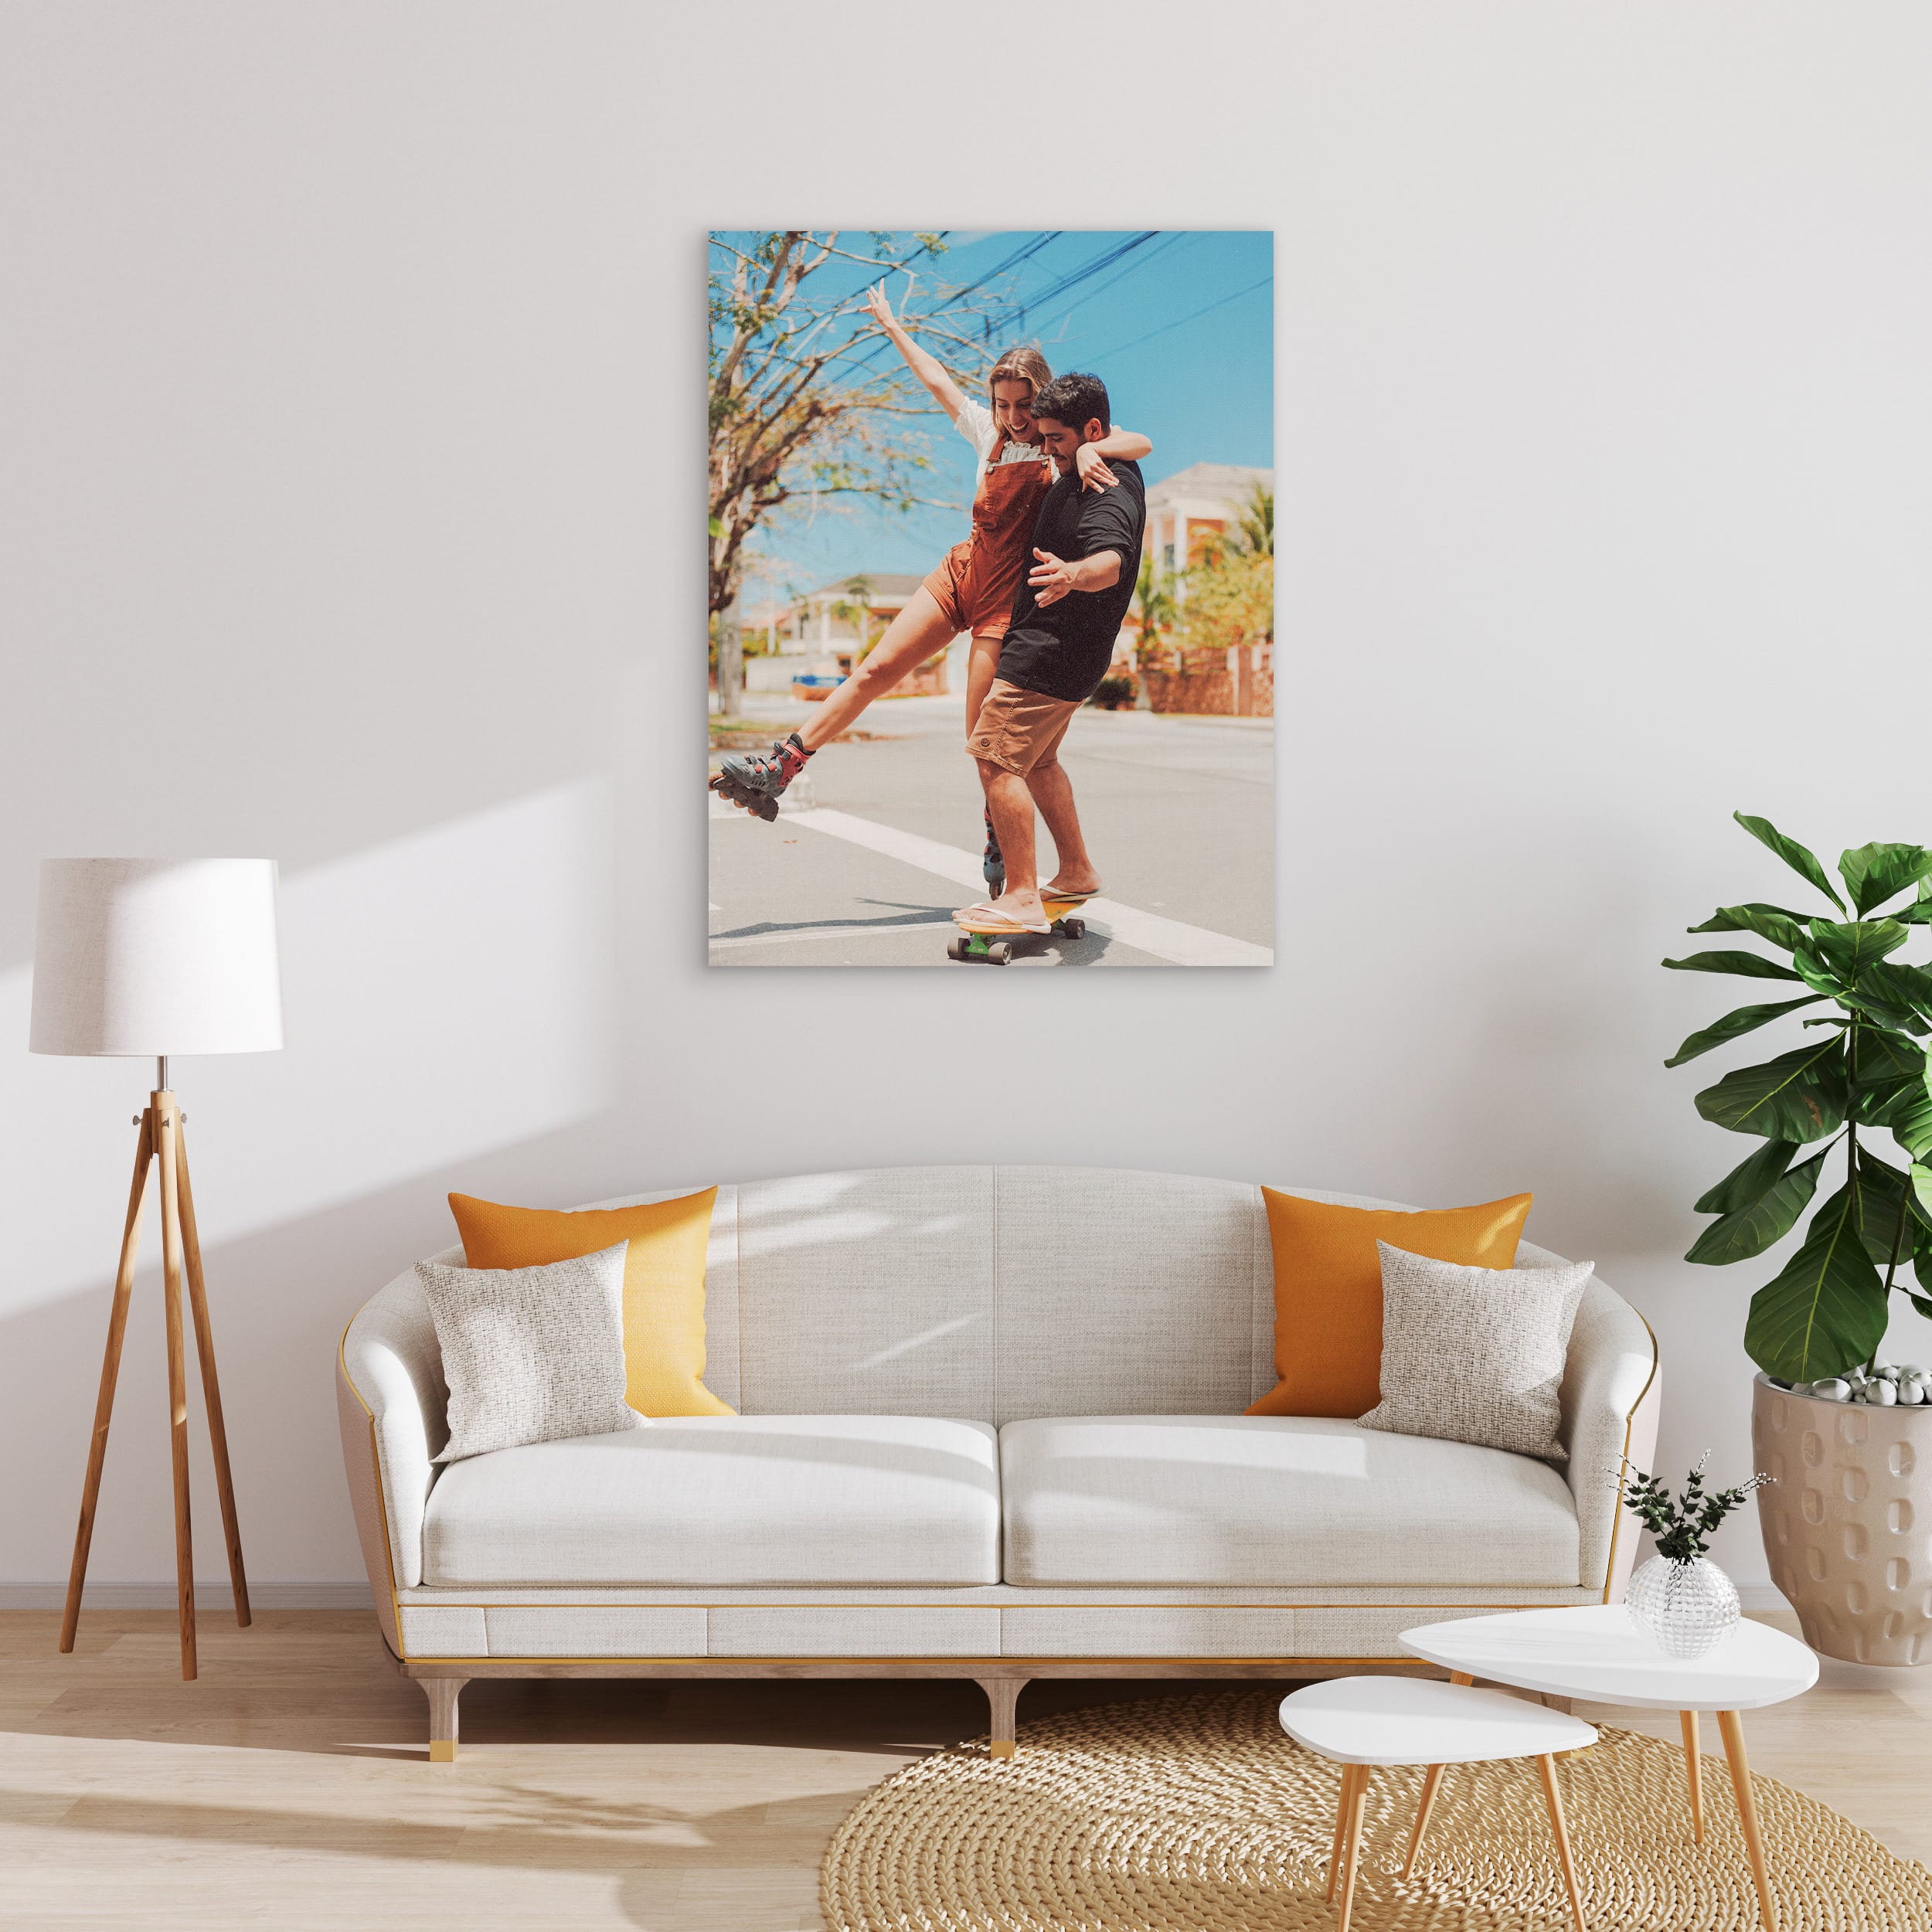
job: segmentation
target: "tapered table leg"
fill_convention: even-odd
[[[1359,1767],[1345,1764],[1342,1768],[1325,1901],[1333,1903],[1341,1876],[1342,1852],[1355,1783],[1359,1777],[1366,1775]]]
[[[1749,1857],[1759,1898],[1762,1923],[1767,1932],[1777,1932],[1778,1920],[1774,1896],[1770,1884],[1739,1715],[1733,1710],[1717,1713]]]
[[[182,1241],[187,1286],[196,1338],[200,1375],[209,1423],[214,1470],[237,1624],[247,1628],[251,1620],[228,1450],[185,1146],[185,1131],[177,1121],[176,1159]]]
[[[1336,1932],[1349,1932],[1360,1857],[1360,1840],[1369,1774],[1369,1767],[1359,1766],[1346,1809],[1345,1828],[1342,1853],[1342,1869]]]
[[[142,1116],[117,1275],[77,1535],[58,1648],[63,1653],[73,1650],[138,1247],[139,1230],[148,1175],[153,1155],[152,1111],[150,1108]]]
[[[1442,1764],[1428,1766],[1420,1798],[1408,1851],[1400,1875],[1406,1880],[1411,1874],[1425,1834],[1445,1768]]]
[[[1689,1798],[1692,1819],[1694,1842],[1701,1845],[1704,1838],[1704,1828],[1699,1740],[1699,1713],[1691,1710],[1680,1712]]]
[[[1553,1757],[1548,1753],[1539,1756],[1537,1761],[1560,1865],[1577,1932],[1586,1932],[1576,1874],[1566,1829]]]
[[[154,1097],[155,1157],[158,1169],[162,1228],[164,1293],[175,1514],[179,1621],[183,1680],[193,1680],[197,1675],[184,1342],[182,1321],[183,1267],[179,1190],[179,1115],[172,1093],[157,1093]]]

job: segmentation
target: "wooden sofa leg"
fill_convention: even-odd
[[[456,1678],[433,1678],[417,1679],[427,1698],[430,1708],[430,1758],[431,1762],[451,1762],[456,1759],[458,1732],[458,1699],[468,1679]]]
[[[1015,1754],[1016,1709],[1019,1696],[1030,1679],[1016,1677],[976,1679],[988,1699],[990,1711],[989,1756],[995,1758],[1010,1758]]]

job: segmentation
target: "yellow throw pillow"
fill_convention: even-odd
[[[1279,1385],[1245,1412],[1250,1414],[1359,1419],[1378,1405],[1383,1332],[1383,1288],[1377,1242],[1444,1263],[1509,1269],[1533,1197],[1526,1193],[1481,1206],[1434,1212],[1368,1209],[1318,1202],[1263,1187],[1272,1246],[1275,1299],[1274,1363]]]
[[[576,1258],[628,1241],[623,1297],[627,1403],[647,1417],[734,1414],[706,1387],[705,1272],[709,1226],[716,1187],[679,1199],[617,1209],[558,1211],[517,1208],[454,1193],[447,1196],[470,1267],[482,1269],[521,1268]]]

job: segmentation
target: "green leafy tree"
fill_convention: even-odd
[[[1163,571],[1151,551],[1142,554],[1136,586],[1135,605],[1139,628],[1137,650],[1138,662],[1144,668],[1153,666],[1162,655],[1163,633],[1173,630],[1180,616],[1173,575]]]
[[[1816,1208],[1801,1243],[1783,1269],[1753,1295],[1745,1332],[1746,1351],[1765,1372],[1787,1382],[1819,1380],[1869,1362],[1884,1335],[1895,1287],[1920,1314],[1932,1319],[1932,1109],[1926,1036],[1932,1032],[1932,970],[1897,956],[1932,920],[1932,850],[1912,844],[1871,844],[1843,853],[1837,865],[1842,894],[1812,853],[1763,819],[1738,813],[1736,820],[1831,903],[1835,916],[1814,916],[1759,902],[1723,906],[1692,933],[1744,934],[1766,942],[1778,957],[1742,949],[1714,949],[1662,962],[1668,968],[1781,982],[1794,996],[1740,1006],[1686,1039],[1665,1065],[1674,1067],[1805,1008],[1826,1007],[1801,1023],[1813,1036],[1771,1060],[1734,1070],[1695,1097],[1704,1119],[1764,1143],[1696,1201],[1696,1211],[1716,1216],[1686,1254],[1691,1262],[1719,1266],[1757,1257],[1791,1231],[1815,1199],[1833,1155],[1842,1155],[1842,1183]],[[1903,1158],[1895,1165],[1877,1151],[1888,1135]],[[1881,917],[1881,909],[1909,893],[1911,902]],[[1901,1270],[1910,1268],[1919,1292],[1906,1285]]]
[[[862,573],[850,578],[845,587],[847,597],[832,604],[832,614],[842,622],[849,622],[854,625],[858,640],[853,658],[854,668],[866,657],[871,646],[872,602],[876,591],[872,580]]]

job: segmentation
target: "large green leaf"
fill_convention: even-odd
[[[1700,924],[1686,928],[1691,933],[1750,931],[1788,950],[1804,941],[1807,917],[1763,903],[1753,902],[1720,908],[1712,917]]]
[[[1771,1188],[1747,1208],[1726,1215],[1704,1230],[1685,1257],[1689,1262],[1720,1266],[1759,1254],[1790,1232],[1815,1193],[1828,1149],[1785,1173]]]
[[[1849,985],[1857,983],[1862,969],[1896,950],[1909,937],[1905,926],[1893,919],[1842,923],[1817,918],[1808,924],[1814,947],[1828,967]]]
[[[1915,1227],[1913,1251],[1912,1259],[1913,1270],[1920,1288],[1932,1293],[1932,1232],[1920,1223]],[[1913,1296],[1913,1304],[1922,1313],[1932,1318],[1932,1304]]]
[[[1801,974],[1782,964],[1740,951],[1707,951],[1680,959],[1665,958],[1661,964],[1668,969],[1796,981]]]
[[[1929,1083],[1892,1106],[1883,1124],[1915,1162],[1932,1161],[1932,1083]]]
[[[1861,1023],[1848,1046],[1847,1067],[1853,1082],[1852,1117],[1862,1125],[1889,1126],[1895,1116],[1912,1111],[1925,1087],[1925,1049],[1905,1034],[1875,1026]]]
[[[1932,988],[1921,969],[1897,963],[1882,961],[1866,964],[1860,972],[1856,989],[1842,988],[1834,995],[1842,1003],[1886,1026],[1921,1034],[1928,1030],[1923,1003]]]
[[[1675,1067],[1757,1029],[1785,1014],[1817,1002],[1820,995],[1810,994],[1793,1000],[1740,1008],[1685,1039],[1675,1054],[1665,1062],[1665,1067]]]
[[[1842,1036],[1832,1036],[1807,1045],[1766,1063],[1736,1070],[1696,1096],[1696,1106],[1703,1118],[1732,1130],[1808,1144],[1835,1131],[1842,1123],[1849,1097]]]
[[[1838,1374],[1869,1359],[1886,1331],[1889,1311],[1882,1277],[1859,1237],[1849,1189],[1835,1194],[1815,1215],[1804,1243],[1780,1274],[1752,1298],[1744,1342],[1750,1358],[1767,1373],[1787,1381],[1814,1380]]]
[[[1913,1252],[1914,1226],[1921,1218],[1913,1200],[1910,1183],[1906,1173],[1875,1158],[1862,1145],[1859,1150],[1855,1180],[1848,1183],[1855,1223],[1861,1240],[1875,1264],[1883,1269],[1892,1263],[1895,1242],[1903,1241],[1898,1253],[1901,1260],[1909,1260]],[[1902,1206],[1906,1215],[1905,1228],[1901,1237],[1900,1217]]]
[[[1843,910],[1844,902],[1828,881],[1816,856],[1806,848],[1780,833],[1767,819],[1734,811],[1734,820]]]
[[[1797,1148],[1795,1143],[1776,1138],[1764,1144],[1693,1204],[1696,1213],[1727,1215],[1747,1207],[1757,1200],[1784,1174]]]
[[[1932,872],[1932,852],[1918,845],[1890,843],[1872,843],[1842,853],[1837,868],[1851,893],[1855,909],[1862,915],[1884,903]]]

